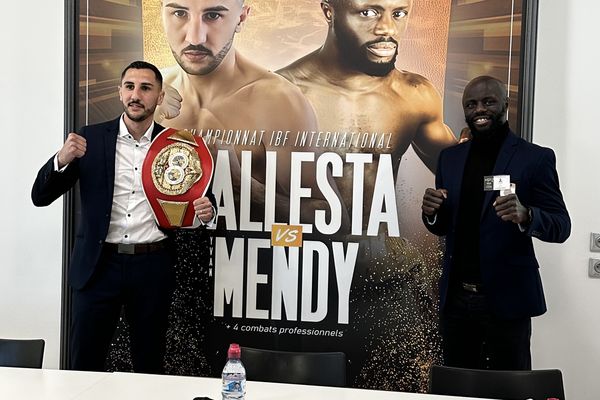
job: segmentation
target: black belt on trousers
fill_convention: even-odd
[[[103,250],[108,252],[122,254],[128,254],[132,255],[143,254],[154,252],[163,249],[167,247],[167,239],[159,241],[150,243],[130,244],[118,243],[111,243],[105,242],[103,246]]]
[[[462,289],[473,293],[482,293],[483,289],[481,284],[469,283],[462,282],[461,285]]]

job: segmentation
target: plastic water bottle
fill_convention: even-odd
[[[228,354],[228,359],[222,373],[222,400],[243,400],[245,395],[246,379],[246,371],[240,359],[241,355],[241,349],[239,345],[235,343],[229,345]]]

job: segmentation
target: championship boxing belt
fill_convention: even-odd
[[[213,169],[213,160],[204,140],[201,136],[193,135],[190,131],[167,128],[161,132],[154,138],[145,158],[142,169],[142,183],[145,195],[152,209],[159,226],[167,229],[193,226],[195,215],[193,201],[204,196],[212,179]]]

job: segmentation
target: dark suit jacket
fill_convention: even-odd
[[[516,184],[516,193],[521,203],[532,210],[532,221],[526,232],[521,232],[517,224],[503,221],[497,216],[492,204],[498,195],[498,191],[486,192],[481,215],[480,230],[480,262],[482,282],[492,310],[500,318],[514,318],[541,315],[546,311],[546,307],[541,280],[532,242],[532,236],[547,242],[564,242],[570,234],[571,225],[569,216],[559,188],[558,176],[555,165],[555,156],[552,150],[525,141],[511,132],[502,145],[493,170],[493,175],[510,175],[511,181]],[[433,234],[446,236],[446,249],[443,261],[443,270],[440,286],[440,309],[443,309],[448,291],[450,273],[455,243],[462,239],[455,235],[463,174],[471,143],[467,142],[445,149],[440,155],[436,177],[436,188],[448,189],[448,196],[439,210],[434,224],[430,226],[424,216],[425,225]]]
[[[83,127],[79,134],[87,140],[87,149],[84,156],[71,162],[63,172],[54,172],[53,155],[40,170],[32,188],[32,199],[35,206],[45,206],[50,204],[59,197],[73,187],[78,180],[80,184],[81,208],[81,218],[76,235],[69,274],[69,284],[76,289],[82,289],[92,276],[98,262],[104,242],[108,232],[113,199],[115,172],[115,161],[116,143],[119,127],[120,117],[114,120],[94,125]],[[152,134],[153,138],[165,128],[155,123]],[[207,195],[216,207],[214,197],[210,191]]]

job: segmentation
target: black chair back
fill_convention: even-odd
[[[434,394],[509,400],[521,400],[525,399],[542,400],[553,398],[565,400],[563,381],[561,371],[556,369],[546,370],[519,371],[478,370],[438,366],[433,366],[430,372],[429,393]]]
[[[7,367],[41,368],[42,365],[45,343],[43,339],[0,339],[0,366]]]
[[[241,358],[246,370],[247,379],[268,382],[275,382],[343,387],[346,383],[346,355],[342,352],[297,352],[279,351],[242,347],[241,352]]]

